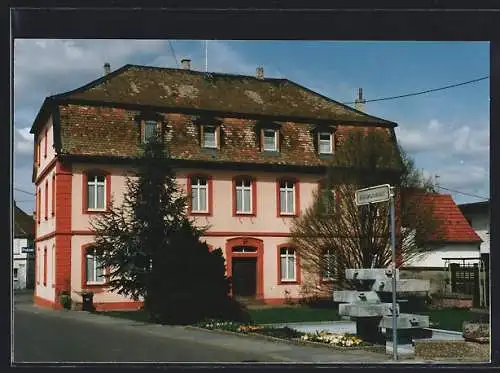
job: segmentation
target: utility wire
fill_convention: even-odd
[[[489,197],[486,197],[473,194],[468,193],[455,190],[443,187],[439,185],[440,186],[437,186],[438,189],[442,189],[456,193],[457,193],[473,197],[479,198],[485,200],[489,200]]]
[[[13,189],[20,192],[25,193],[30,195],[35,196],[35,194],[30,192],[25,191],[16,187],[13,188]]]
[[[490,78],[488,76],[483,77],[464,82],[432,89],[402,95],[386,97],[382,98],[367,100],[363,100],[363,103],[370,102],[383,101],[414,96],[421,95],[433,92],[439,91],[456,87],[474,83]],[[349,105],[354,104],[357,102],[345,102],[342,104]]]
[[[168,40],[168,43],[170,47],[172,54],[176,63],[177,68],[179,68],[179,63],[177,59],[173,45],[171,41],[172,40]]]

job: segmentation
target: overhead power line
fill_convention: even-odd
[[[474,83],[484,80],[489,79],[489,76],[483,77],[459,83],[441,87],[422,91],[406,94],[375,99],[367,100],[363,100],[364,103],[369,102],[385,101],[390,100],[414,96],[421,95],[429,93],[448,89],[456,87]],[[357,103],[353,101],[354,102],[344,102],[343,104],[347,105],[351,105]]]
[[[439,189],[442,189],[456,193],[465,195],[469,196],[474,197],[485,200],[489,200],[489,197],[479,196],[479,195],[463,192],[451,189],[440,186],[436,187]]]
[[[31,192],[28,192],[24,190],[20,189],[16,187],[13,188],[13,189],[20,192],[25,193],[30,195],[35,196],[35,194]]]
[[[179,63],[175,53],[175,51],[172,43],[171,40],[168,40],[168,43],[170,48],[176,64],[177,68],[179,68]]]

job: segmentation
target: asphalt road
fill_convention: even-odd
[[[84,312],[47,310],[33,306],[31,294],[16,294],[14,308],[13,363],[40,363],[57,362],[61,363],[124,362],[217,363],[251,362],[264,363],[287,363],[291,362],[312,363],[362,363],[387,362],[388,357],[382,354],[360,350],[356,351],[338,351],[323,347],[298,346],[285,343],[277,343],[257,338],[229,335],[178,326],[164,326],[137,322]]]
[[[255,361],[269,361],[269,357],[256,354],[234,351],[226,348],[212,346],[194,341],[185,341],[145,332],[136,328],[125,328],[112,324],[93,323],[75,318],[67,318],[59,317],[52,311],[39,310],[26,307],[14,307],[14,362],[192,362],[232,362]]]

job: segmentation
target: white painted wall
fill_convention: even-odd
[[[478,258],[478,263],[480,258],[479,244],[448,244],[435,248],[408,261],[406,266],[411,267],[445,267],[445,262],[444,258]],[[459,261],[449,261],[452,262],[461,262]]]
[[[15,238],[13,241],[13,272],[17,269],[17,278],[12,273],[13,279],[13,286],[15,290],[25,289],[28,280],[27,276],[32,264],[28,260],[28,253],[22,253],[22,248],[28,246],[28,240],[25,238]]]
[[[483,241],[480,246],[481,253],[490,253],[490,220],[488,214],[476,213],[468,213],[463,215],[471,221],[471,225],[478,235]]]

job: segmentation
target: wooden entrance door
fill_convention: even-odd
[[[232,259],[232,290],[233,296],[246,297],[255,297],[256,293],[256,286],[257,278],[256,274],[257,270],[257,261],[255,257],[245,258],[240,258],[236,257]]]

